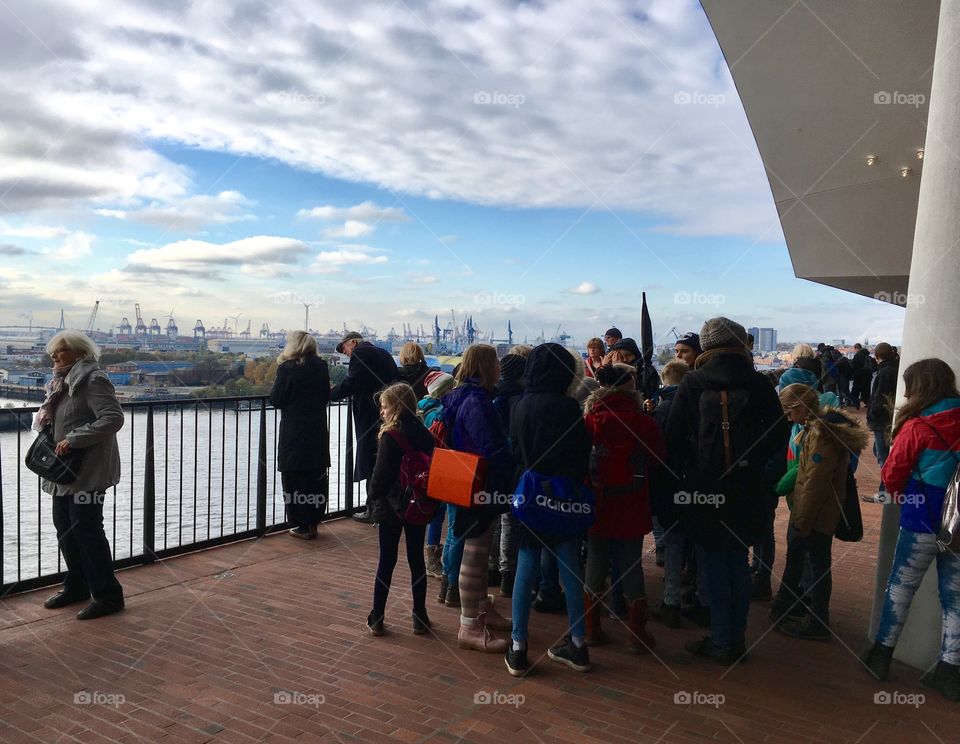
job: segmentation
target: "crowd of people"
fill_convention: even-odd
[[[894,412],[900,357],[886,342],[846,358],[830,346],[797,345],[790,369],[756,371],[746,330],[733,320],[719,316],[677,339],[674,359],[655,371],[635,343],[615,328],[588,342],[586,357],[555,343],[515,346],[501,358],[491,344],[470,345],[453,374],[429,368],[417,343],[404,345],[398,367],[390,353],[348,332],[336,350],[350,357],[347,377],[333,389],[313,336],[294,331],[281,355],[270,402],[282,413],[277,458],[293,538],[314,540],[326,507],[328,457],[327,402],[351,397],[357,443],[352,478],[367,483],[365,519],[378,527],[379,555],[367,628],[374,637],[386,634],[387,603],[402,536],[410,570],[413,633],[430,634],[428,579],[437,579],[436,605],[459,610],[458,647],[502,655],[509,674],[520,677],[530,670],[528,642],[531,612],[566,612],[569,627],[563,639],[546,650],[549,658],[581,672],[591,669],[589,649],[612,641],[602,625],[614,620],[625,625],[628,650],[643,655],[657,647],[650,621],[672,630],[692,623],[710,631],[685,647],[694,657],[729,667],[748,658],[746,634],[750,602],[770,602],[770,620],[780,632],[802,641],[829,641],[833,541],[858,538],[855,470],[871,436],[886,498],[901,505],[900,532],[875,642],[861,660],[876,678],[884,679],[916,589],[931,562],[937,562],[943,621],[943,646],[937,667],[922,679],[951,700],[960,700],[960,562],[954,553],[937,549],[937,538],[946,490],[960,461],[960,396],[951,366],[934,357],[913,363],[904,372],[904,403]],[[54,496],[54,520],[68,572],[63,589],[45,604],[52,609],[92,598],[81,619],[122,610],[123,592],[112,571],[99,498],[119,477],[115,436],[124,419],[109,381],[96,365],[97,349],[84,334],[63,332],[49,342],[55,371],[37,426],[52,426],[59,454],[85,448],[82,476],[74,485],[43,484]],[[477,488],[468,503],[457,503],[428,487],[442,450],[473,457]],[[776,515],[783,496],[789,513],[785,566],[776,594],[771,580],[777,542]],[[647,581],[651,558],[663,576],[663,597],[654,607],[648,603]],[[849,411],[867,405],[866,425]]]

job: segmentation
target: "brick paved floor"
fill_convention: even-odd
[[[868,537],[858,545],[836,544],[832,619],[838,638],[829,643],[799,642],[768,629],[766,605],[753,605],[748,640],[754,646],[749,661],[728,671],[696,662],[682,650],[684,642],[703,633],[694,629],[673,631],[654,625],[658,656],[634,657],[624,650],[626,631],[607,622],[616,643],[590,652],[595,671],[580,675],[543,658],[525,680],[508,677],[501,657],[456,650],[457,612],[430,603],[437,637],[413,637],[409,624],[408,571],[398,566],[385,638],[368,637],[363,622],[369,607],[376,554],[375,529],[347,521],[330,523],[316,542],[304,543],[282,535],[216,549],[121,573],[129,608],[120,615],[82,624],[72,619],[73,610],[45,611],[39,605],[49,590],[6,599],[0,605],[0,738],[5,742],[304,742],[308,741],[503,742],[960,742],[960,709],[918,685],[918,671],[895,662],[891,681],[873,683],[853,655],[864,647],[881,506],[863,505]],[[561,617],[532,614],[531,659],[537,659],[564,631]],[[927,697],[920,706],[873,704],[879,691]],[[723,705],[675,703],[676,694],[723,695]],[[651,559],[646,568],[650,597],[658,600],[663,584]],[[860,479],[864,493],[875,489],[875,479],[864,471]],[[496,696],[493,704],[475,704],[478,692]],[[786,513],[782,507],[777,534],[784,534]]]

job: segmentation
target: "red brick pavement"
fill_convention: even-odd
[[[873,683],[853,655],[864,647],[881,506],[864,505],[867,539],[856,545],[836,544],[832,617],[838,638],[829,643],[799,642],[769,630],[766,605],[753,605],[749,631],[750,659],[728,671],[695,661],[683,651],[683,643],[703,633],[694,629],[673,631],[654,625],[658,656],[633,657],[625,651],[626,630],[607,623],[616,642],[591,652],[594,671],[580,675],[543,657],[525,680],[508,677],[501,657],[456,649],[457,612],[430,603],[437,637],[411,635],[406,567],[397,567],[385,638],[372,638],[365,633],[377,550],[374,529],[345,520],[327,524],[317,542],[305,543],[281,535],[220,548],[122,572],[129,608],[120,615],[84,623],[74,621],[71,610],[48,612],[39,607],[45,592],[5,599],[0,605],[0,737],[3,742],[304,742],[308,741],[497,742],[960,742],[960,710],[917,683],[919,671],[896,663],[889,682]],[[563,634],[563,618],[532,614],[531,660]],[[921,705],[873,703],[879,691],[927,696]],[[660,573],[651,560],[645,567],[652,601],[661,593]],[[864,493],[875,489],[875,467],[865,462],[860,480]],[[695,704],[678,704],[676,694],[723,695],[721,706],[701,696]],[[493,704],[474,703],[480,692],[497,694]],[[785,509],[781,509],[777,535],[785,531]]]

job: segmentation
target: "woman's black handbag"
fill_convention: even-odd
[[[28,469],[47,480],[59,484],[70,484],[77,480],[84,455],[84,450],[72,450],[67,454],[62,456],[56,454],[56,443],[51,426],[47,426],[42,429],[26,453],[25,464]]]

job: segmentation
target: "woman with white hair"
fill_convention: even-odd
[[[270,394],[270,402],[281,414],[277,454],[277,468],[280,472],[288,521],[293,525],[289,535],[301,539],[316,539],[319,523],[326,511],[329,480],[327,471],[330,466],[329,435],[327,424],[327,408],[330,397],[330,384],[327,363],[319,357],[316,339],[305,331],[295,331],[289,335],[286,346],[279,356],[276,378]]]
[[[91,339],[80,331],[59,332],[47,343],[46,350],[54,362],[53,377],[46,386],[47,396],[35,418],[33,426],[38,432],[52,427],[57,455],[64,456],[75,450],[83,452],[76,479],[66,484],[42,480],[42,491],[52,494],[53,518],[60,549],[67,567],[63,588],[43,603],[47,609],[55,609],[91,599],[91,603],[77,614],[77,619],[87,620],[118,612],[124,608],[123,589],[114,574],[111,550],[103,526],[103,508],[106,491],[120,481],[120,460],[116,434],[123,427],[124,415],[109,378],[99,365],[99,349]]]

